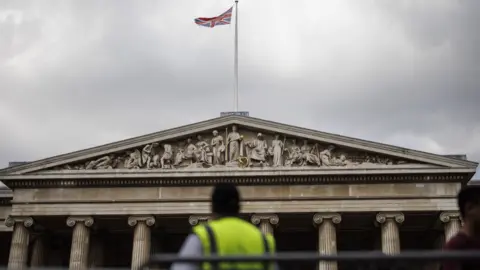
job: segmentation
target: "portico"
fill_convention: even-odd
[[[477,163],[455,157],[430,154],[276,123],[254,118],[237,116],[226,116],[211,120],[8,168],[0,172],[0,178],[12,191],[12,199],[4,214],[5,224],[0,235],[0,239],[10,239],[9,255],[0,254],[1,262],[13,269],[31,265],[68,267],[72,269],[83,269],[93,266],[140,268],[151,253],[177,252],[192,226],[208,221],[211,217],[208,201],[212,184],[224,181],[239,184],[243,200],[242,217],[258,226],[262,231],[276,235],[278,251],[315,250],[324,254],[331,254],[341,250],[381,250],[388,254],[394,254],[406,249],[434,249],[437,242],[451,237],[461,226],[455,198],[459,189],[468,182],[475,172]],[[349,264],[321,263],[319,269],[351,269]],[[315,269],[315,265],[297,265],[289,269]]]

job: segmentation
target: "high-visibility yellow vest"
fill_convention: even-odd
[[[262,255],[268,252],[272,254],[275,252],[275,241],[272,235],[265,235],[255,226],[248,222],[236,217],[223,217],[223,218],[211,221],[206,224],[198,225],[193,228],[193,232],[198,236],[202,244],[204,257],[214,253],[219,256],[246,255]],[[271,263],[253,262],[222,262],[217,264],[209,263],[203,263],[203,270],[224,270],[228,269],[263,270],[269,270],[273,269]],[[212,233],[213,240],[210,238],[208,230]]]

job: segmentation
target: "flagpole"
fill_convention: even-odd
[[[235,52],[234,53],[234,75],[235,79],[234,92],[234,99],[235,105],[234,103],[235,108],[234,112],[238,112],[238,105],[239,101],[238,96],[238,0],[235,0],[235,35],[234,48]]]

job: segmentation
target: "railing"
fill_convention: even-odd
[[[296,269],[316,269],[315,266],[322,262],[338,262],[339,270],[346,269],[393,269],[397,270],[404,269],[420,269],[425,270],[427,266],[433,267],[429,269],[439,269],[442,262],[447,262],[474,264],[480,270],[480,251],[408,251],[393,255],[386,255],[378,251],[372,252],[340,252],[335,255],[321,255],[315,252],[282,252],[274,255],[250,256],[221,256],[180,257],[176,254],[163,254],[153,255],[150,259],[149,263],[144,267],[149,268],[167,268],[172,263],[186,263],[199,264],[203,262],[219,263],[224,262],[276,262],[281,270]],[[298,267],[301,264],[306,267]]]

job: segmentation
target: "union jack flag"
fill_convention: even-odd
[[[231,7],[231,8],[219,16],[210,18],[204,18],[200,17],[195,19],[195,23],[201,26],[209,27],[212,28],[218,25],[225,25],[230,24],[232,16],[233,7]]]

